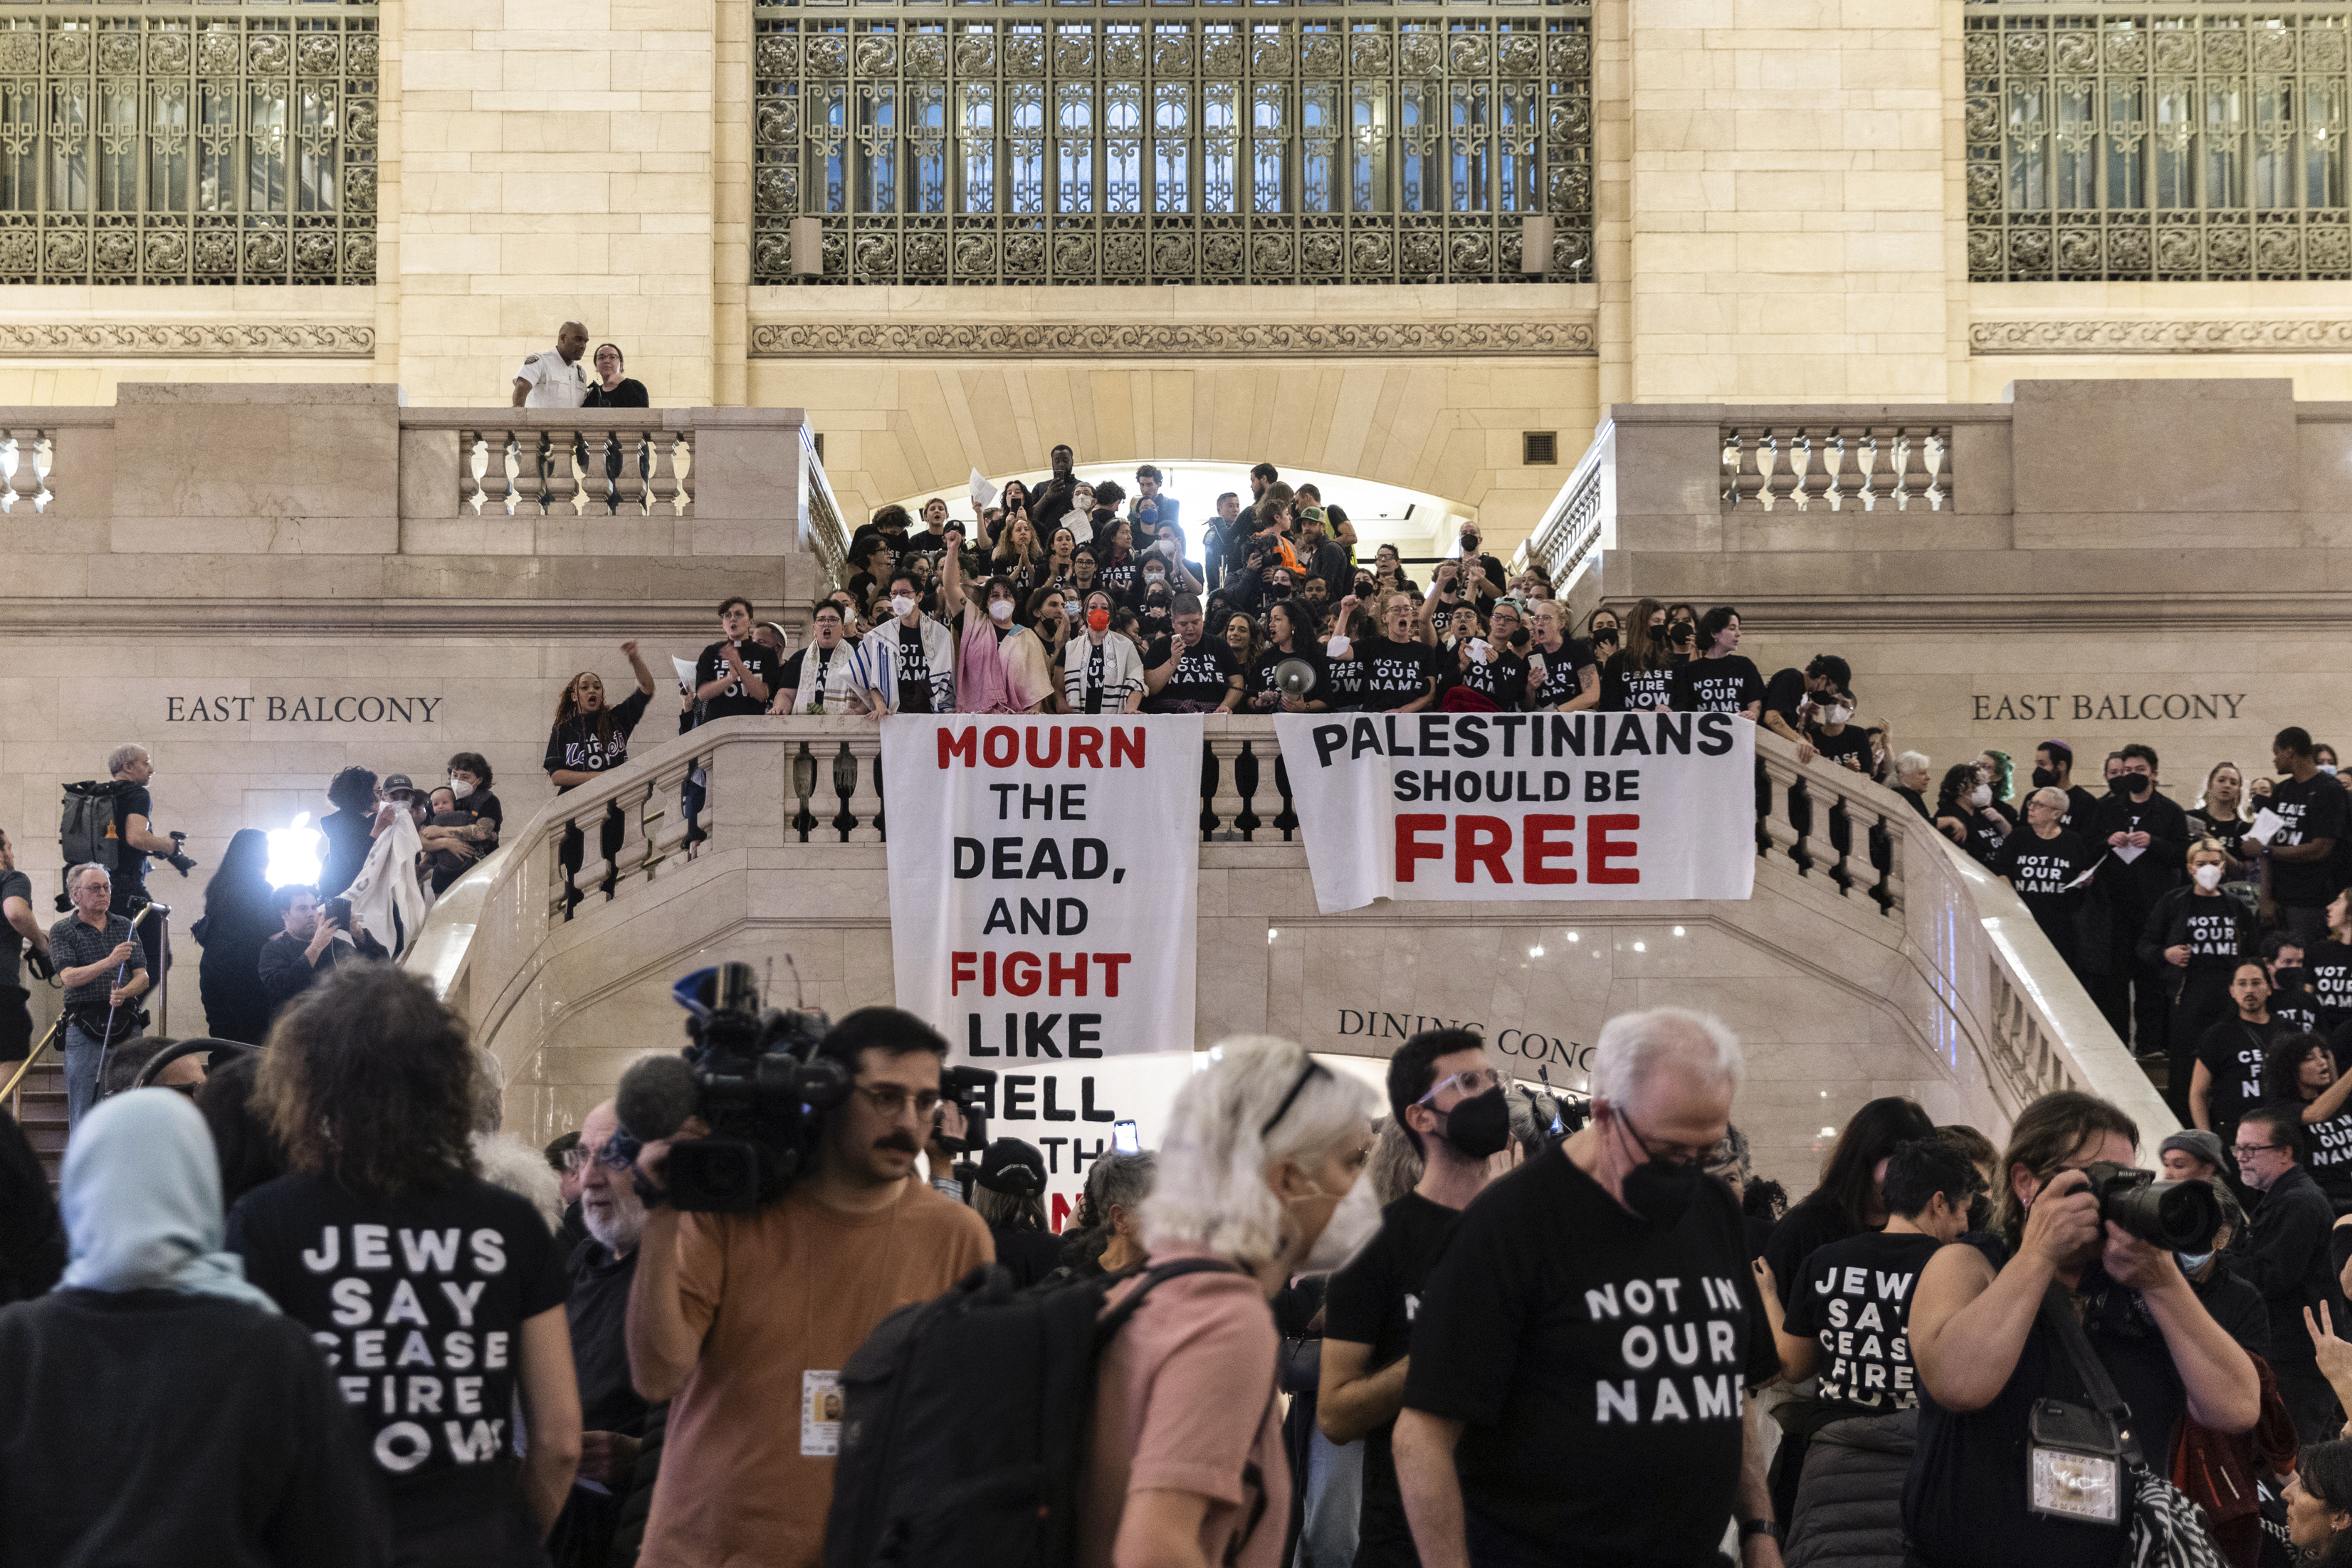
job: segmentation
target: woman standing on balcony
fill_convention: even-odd
[[[617,345],[607,342],[598,346],[594,352],[595,379],[590,387],[583,406],[592,408],[649,408],[649,394],[641,382],[625,376],[624,358]]]
[[[1934,815],[1935,825],[1981,863],[1991,866],[1994,855],[2009,834],[2010,822],[1994,809],[1990,788],[1983,782],[1976,763],[1953,765],[1943,778]]]
[[[2242,815],[2244,793],[2242,772],[2233,762],[2222,761],[2212,768],[2200,800],[2187,814],[2192,831],[2219,841],[2225,852],[2228,881],[2245,875],[2244,857],[2240,853],[2240,843],[2250,824]]]
[[[1037,712],[1053,693],[1053,674],[1038,636],[1013,622],[1019,601],[1012,583],[1001,574],[976,587],[961,575],[962,525],[950,522],[945,532],[947,548],[940,557],[940,612],[958,634],[955,711],[968,713],[1011,714]]]
[[[1646,597],[1639,601],[1633,614],[1624,647],[1604,662],[1601,708],[1606,711],[1663,711],[1669,706],[1673,694],[1675,664],[1664,637],[1667,612],[1662,602]]]
[[[992,571],[1012,584],[1016,605],[1026,606],[1035,590],[1047,580],[1048,562],[1037,540],[1035,529],[1025,515],[1016,515],[1004,523],[998,534],[992,559]]]

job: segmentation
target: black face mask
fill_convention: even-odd
[[[1622,1180],[1622,1198],[1627,1207],[1646,1222],[1667,1230],[1678,1226],[1697,1197],[1705,1173],[1698,1167],[1653,1156],[1628,1171]],[[1625,1123],[1626,1132],[1640,1145],[1630,1123]]]
[[[1523,629],[1514,634],[1510,640],[1511,645],[1516,649],[1524,650],[1530,644],[1530,634],[1527,630]]]
[[[2302,967],[2282,966],[2273,974],[2273,989],[2279,991],[2304,989],[2305,982],[2305,971]]]
[[[1482,1161],[1503,1150],[1510,1139],[1508,1105],[1502,1088],[1498,1086],[1462,1101],[1447,1113],[1443,1134],[1448,1144],[1466,1158]]]
[[[2136,797],[2148,793],[2153,788],[2153,779],[2146,775],[2126,773],[2119,777],[2119,783],[2124,792]]]
[[[2051,768],[2037,768],[2032,770],[2032,785],[2037,789],[2058,787],[2057,774]]]

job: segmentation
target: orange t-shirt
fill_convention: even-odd
[[[640,1562],[646,1568],[813,1568],[821,1562],[835,1463],[804,1442],[803,1396],[823,1403],[824,1383],[805,1374],[835,1374],[891,1310],[940,1295],[976,1266],[993,1260],[992,1239],[978,1215],[911,1176],[898,1203],[866,1215],[824,1207],[797,1189],[755,1215],[683,1214],[677,1234],[680,1299],[687,1320],[703,1334],[701,1353],[671,1407]],[[838,1420],[837,1404],[819,1412]]]

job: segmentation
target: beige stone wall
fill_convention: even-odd
[[[712,402],[717,27],[714,0],[403,0],[398,112],[398,379],[420,402],[502,402],[520,354],[549,346],[564,319],[583,319],[594,340],[618,341],[659,405],[689,406]]]
[[[1628,402],[1927,400],[1944,396],[1943,99],[1937,0],[1626,0],[1630,109],[1626,274],[1631,281]]]

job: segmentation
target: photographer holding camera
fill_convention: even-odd
[[[672,1403],[640,1561],[645,1568],[709,1568],[752,1561],[780,1568],[814,1568],[822,1556],[842,1409],[838,1368],[895,1308],[937,1296],[994,1255],[986,1224],[916,1177],[915,1165],[940,1110],[945,1040],[910,1013],[877,1006],[849,1015],[815,1044],[804,1066],[839,1085],[813,1131],[814,1162],[780,1193],[747,1212],[681,1212],[672,1202],[677,1151],[707,1136],[700,1113],[641,1149],[636,1166],[650,1201],[625,1323],[632,1377],[642,1397]],[[640,1121],[625,1081],[620,1103],[624,1121]],[[946,1134],[960,1138],[962,1124],[950,1107]]]
[[[313,888],[291,885],[276,890],[270,898],[284,927],[261,946],[257,968],[272,1015],[341,964],[364,959],[388,960],[391,955],[364,928],[347,898],[339,896],[321,903]]]
[[[2056,1092],[2032,1103],[2017,1118],[1996,1182],[1992,1234],[1939,1249],[1922,1270],[1907,1327],[1923,1396],[1917,1447],[1905,1492],[1903,1520],[1917,1562],[1928,1568],[2111,1568],[2124,1557],[2135,1510],[2130,1444],[2161,1472],[2168,1468],[2176,1424],[2185,1416],[2225,1434],[2251,1430],[2260,1411],[2256,1365],[2202,1306],[2167,1246],[2192,1253],[2209,1245],[2221,1213],[2202,1184],[2149,1185],[2127,1167],[2138,1141],[2137,1127],[2116,1106],[2078,1092]],[[2123,1437],[2081,1367],[2092,1356],[2131,1416]]]

